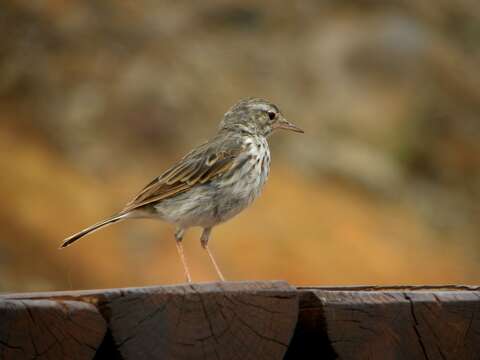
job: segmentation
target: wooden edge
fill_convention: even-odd
[[[157,290],[167,291],[176,289],[180,287],[197,286],[195,287],[203,288],[208,291],[219,291],[223,288],[229,291],[243,291],[245,286],[256,284],[260,290],[262,289],[270,290],[277,287],[282,288],[287,287],[294,291],[297,289],[284,280],[272,280],[270,281],[241,281],[211,282],[185,283],[166,285],[158,285],[142,287],[109,288],[101,289],[73,290],[68,290],[48,292],[31,292],[9,293],[0,293],[0,299],[45,299],[68,298],[84,298],[118,294],[137,291],[146,292],[153,292]]]
[[[272,358],[283,358],[294,331],[298,316],[298,296],[295,288],[284,282],[258,282],[189,284],[175,287],[148,289],[126,289],[121,297],[108,302],[105,308],[112,331],[112,336],[118,350],[124,358],[130,359],[199,358],[240,358],[253,358],[257,359]]]
[[[299,286],[296,288],[300,291],[315,291],[319,290],[326,291],[378,291],[382,292],[387,291],[454,291],[458,290],[473,291],[480,291],[480,286],[476,285],[458,284],[442,284],[440,285],[365,285],[343,286]]]
[[[106,322],[96,307],[91,304],[80,301],[60,300],[56,301],[47,299],[36,300],[26,299],[18,300],[0,299],[0,359],[28,359],[39,358],[60,359],[64,358],[87,359],[93,358],[104,338],[107,328]]]
[[[273,281],[261,281],[215,282],[208,282],[202,283],[166,285],[143,287],[114,288],[85,290],[70,290],[50,292],[16,293],[0,293],[0,300],[8,299],[13,300],[32,299],[74,299],[79,301],[94,302],[91,298],[105,298],[105,296],[112,296],[139,291],[143,293],[154,292],[159,290],[168,291],[183,287],[194,286],[207,291],[244,291],[244,286],[254,284],[265,287],[265,289],[270,290],[275,287],[282,287],[287,286],[293,291],[298,291],[299,294],[314,293],[325,291],[334,293],[349,292],[375,292],[379,293],[400,292],[431,292],[448,291],[473,292],[480,291],[480,286],[474,285],[461,285],[457,284],[435,285],[390,285],[386,286],[372,285],[336,286],[301,286],[295,287],[282,280],[275,280]]]
[[[215,284],[228,284],[228,290],[233,291],[237,290],[241,291],[243,285],[255,283],[260,284],[270,284],[267,286],[287,286],[300,292],[319,291],[368,291],[377,292],[402,291],[480,291],[480,285],[455,284],[435,285],[362,285],[340,286],[293,286],[282,280],[274,280],[270,281],[246,281],[220,282],[209,282],[191,283],[197,286],[209,286]],[[113,288],[99,289],[77,290],[69,290],[49,292],[38,292],[0,293],[0,299],[40,299],[63,298],[87,298],[136,290],[147,291],[154,291],[157,289],[174,289],[180,286],[188,286],[191,284],[185,283],[180,284],[164,285],[142,287]]]
[[[87,359],[96,353],[96,358],[137,359],[173,358],[282,358],[291,359],[313,357],[336,359],[378,358],[379,353],[383,358],[442,359],[475,359],[480,352],[480,286],[468,285],[432,285],[311,287],[294,287],[283,281],[257,281],[189,284],[115,289],[11,294],[0,294],[0,358],[16,358],[23,351],[34,357],[47,350],[51,356],[62,354],[69,341],[87,345],[79,348],[72,358]],[[55,324],[55,334],[49,333],[45,324]],[[32,331],[28,337],[23,333],[27,330]],[[99,346],[99,336],[103,338]]]
[[[480,290],[479,286],[449,285],[440,286],[395,286],[387,287],[367,286],[314,288],[310,287],[299,288],[300,311],[296,330],[285,358],[290,359],[309,357],[316,357],[324,359],[353,359],[374,358],[393,359],[397,358],[416,359],[477,359],[480,352]]]
[[[62,333],[68,333],[68,321],[75,307],[88,308],[90,316],[83,323],[81,317],[77,317],[76,326],[96,335],[95,342],[89,338],[76,338],[78,344],[85,345],[83,340],[88,340],[86,344],[90,351],[76,351],[68,356],[77,359],[106,358],[143,359],[182,358],[234,358],[282,358],[293,335],[298,315],[298,295],[296,289],[283,281],[253,282],[238,282],[204,283],[117,289],[33,293],[0,295],[0,352],[0,358],[17,358],[26,348],[25,357],[49,356],[58,358],[65,347],[61,340],[52,340],[56,335],[41,329],[48,327],[50,312],[59,312],[55,326]],[[41,328],[25,338],[24,332],[34,328],[39,322],[29,322],[32,312],[45,317]],[[16,311],[1,312],[2,306],[18,307]],[[97,314],[102,323],[92,321],[91,314]],[[57,352],[51,352],[50,344],[59,344]],[[67,305],[74,307],[66,315],[62,313]],[[40,350],[30,344],[43,344]]]

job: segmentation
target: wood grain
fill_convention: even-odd
[[[408,290],[402,291],[400,286],[392,289],[376,290],[356,290],[318,289],[312,288],[300,290],[300,314],[296,332],[286,357],[291,358],[298,358],[308,352],[329,359],[480,359],[480,292],[476,286],[463,291],[455,287],[438,290],[408,287]]]
[[[0,359],[66,358],[81,359],[329,359],[480,359],[480,288],[476,286],[455,285],[433,286],[366,286],[321,288],[311,287],[297,289],[281,281],[264,282],[228,282],[119,289],[0,295]]]
[[[195,284],[171,286],[49,293],[13,294],[4,296],[4,302],[19,302],[30,301],[29,308],[36,308],[41,312],[41,302],[46,301],[59,304],[69,301],[85,302],[89,305],[95,304],[108,326],[103,343],[97,345],[98,350],[96,358],[121,359],[282,359],[295,329],[298,312],[298,298],[296,289],[285,282],[274,281],[272,282],[234,282]],[[4,342],[6,346],[18,346],[11,342],[11,334],[7,328]]]
[[[0,359],[92,359],[103,339],[107,328],[106,323],[94,305],[84,302],[72,301],[32,300],[24,299],[22,300],[0,300]]]
[[[110,298],[106,306],[113,338],[121,354],[128,359],[281,359],[286,351],[297,321],[298,303],[296,290],[285,283],[275,282],[271,283],[224,283],[198,284],[150,289],[132,289],[122,292],[121,296]]]

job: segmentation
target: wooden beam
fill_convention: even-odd
[[[480,359],[480,287],[451,285],[450,286],[370,287],[330,288],[299,288],[300,312],[296,331],[289,348],[286,359],[304,358],[308,354],[318,358],[329,359]]]
[[[103,340],[107,329],[107,324],[94,305],[81,301],[41,299],[37,300],[23,299],[0,299],[0,359],[34,359],[38,358],[53,359],[71,358],[76,359],[92,359]]]
[[[473,286],[427,286],[295,288],[282,281],[267,282],[233,282],[102,290],[0,295],[0,359],[64,358],[83,359],[211,359],[297,359],[310,358],[335,359],[478,359],[480,352],[480,288]]]
[[[234,283],[215,283],[154,287],[72,292],[11,295],[0,299],[0,303],[7,303],[19,308],[13,316],[7,317],[0,313],[3,330],[0,334],[0,358],[18,359],[21,352],[28,348],[28,355],[38,355],[40,351],[50,356],[49,344],[54,340],[48,331],[28,332],[33,322],[19,328],[14,326],[21,319],[28,319],[30,310],[34,309],[39,319],[44,315],[44,328],[48,326],[47,316],[42,307],[46,301],[60,309],[68,299],[75,299],[74,303],[96,304],[101,319],[109,325],[106,334],[104,326],[100,326],[96,334],[103,330],[98,343],[88,342],[94,349],[99,346],[104,334],[106,345],[99,350],[103,358],[148,359],[251,359],[282,358],[293,334],[298,314],[298,301],[296,289],[284,282],[246,282]],[[73,351],[67,356],[77,359],[92,359],[95,352],[82,353]],[[30,350],[32,342],[38,343],[42,350]],[[77,342],[83,346],[83,338],[75,332]],[[60,328],[68,323],[55,325]],[[27,306],[21,305],[28,300]],[[57,354],[52,352],[52,358]]]

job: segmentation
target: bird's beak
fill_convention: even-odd
[[[285,118],[281,117],[276,123],[274,126],[274,128],[287,130],[299,133],[304,133],[304,131],[300,128],[287,120]]]

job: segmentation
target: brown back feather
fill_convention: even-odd
[[[240,138],[230,139],[220,134],[211,141],[201,145],[190,152],[161,175],[152,181],[130,202],[125,207],[121,212],[123,214],[146,205],[158,202],[165,199],[172,197],[186,191],[199,184],[204,184],[228,172],[234,164],[236,159],[245,149],[243,146]]]

